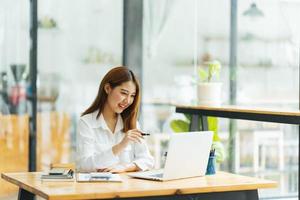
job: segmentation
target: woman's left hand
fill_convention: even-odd
[[[96,170],[99,172],[106,172],[117,173],[121,173],[126,172],[126,168],[127,170],[126,166],[119,164],[117,165],[115,165],[107,168],[101,169]]]
[[[137,164],[132,163],[130,164],[125,165],[119,164],[106,168],[102,169],[97,169],[97,172],[103,172],[120,173],[128,172],[137,171],[139,168],[135,165]]]

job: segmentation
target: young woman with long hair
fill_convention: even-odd
[[[91,106],[83,112],[78,124],[77,141],[76,167],[78,171],[88,171],[109,172],[118,173],[134,171],[142,171],[147,170],[153,167],[153,158],[150,154],[147,146],[141,132],[137,126],[137,119],[140,102],[140,85],[134,73],[127,67],[121,66],[112,69],[105,75],[100,84],[97,96]]]

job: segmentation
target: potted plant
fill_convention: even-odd
[[[206,62],[204,66],[199,67],[199,72],[198,70],[199,75],[197,89],[198,104],[200,105],[211,106],[219,106],[221,103],[221,93],[222,83],[218,81],[221,68],[221,65],[219,61],[215,60],[213,61]]]
[[[212,105],[216,106],[221,104],[221,89],[222,83],[218,82],[221,66],[220,62],[216,60],[213,61],[205,62],[205,67],[199,67],[198,75],[199,73],[197,89],[198,95],[198,103],[201,105]],[[208,117],[208,129],[214,132],[213,139],[213,143],[211,149],[215,149],[216,162],[221,163],[225,158],[225,150],[223,145],[218,134],[218,118],[214,117]],[[172,130],[176,133],[177,132],[190,132],[191,115],[185,114],[185,119],[175,119],[170,122],[170,126]],[[198,128],[201,130],[201,127]],[[201,124],[199,121],[199,125]]]

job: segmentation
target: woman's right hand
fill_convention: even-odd
[[[137,129],[133,129],[131,130],[130,130],[126,132],[124,137],[122,141],[120,141],[124,144],[128,145],[130,142],[141,143],[141,139],[144,137],[140,134],[142,133]]]
[[[141,140],[143,137],[138,129],[133,129],[126,132],[124,137],[118,145],[113,146],[112,150],[115,156],[121,153],[130,143],[130,142],[141,143]]]

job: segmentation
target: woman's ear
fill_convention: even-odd
[[[105,84],[104,89],[107,95],[108,94],[109,94],[111,90],[110,84],[106,83],[108,84]]]

